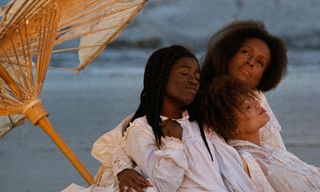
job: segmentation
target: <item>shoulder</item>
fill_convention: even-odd
[[[138,136],[142,134],[145,135],[149,135],[153,137],[153,132],[152,128],[149,124],[145,116],[138,118],[133,121],[134,122],[129,123],[129,126],[124,134],[125,136],[129,135],[133,135]]]

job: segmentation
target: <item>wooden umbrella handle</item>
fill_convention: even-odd
[[[92,185],[94,183],[93,178],[89,172],[86,168],[76,156],[73,152],[64,142],[54,129],[51,124],[47,117],[45,116],[38,121],[38,126],[42,128],[47,135],[49,136],[62,152],[75,168],[86,181],[89,185]]]
[[[47,117],[48,113],[45,109],[40,100],[36,99],[28,104],[23,112],[28,119],[35,125],[37,125],[43,129],[43,130],[52,140],[58,147],[75,168],[86,181],[90,186],[94,183],[93,178],[89,172],[73,152],[65,143],[55,130],[50,122]]]

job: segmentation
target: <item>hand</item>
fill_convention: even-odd
[[[132,169],[125,169],[116,176],[118,176],[119,184],[119,192],[132,192],[131,188],[138,192],[144,192],[143,188],[152,186],[149,181],[136,171]]]
[[[163,122],[162,123],[162,132],[164,136],[173,137],[177,138],[181,140],[182,138],[182,134],[183,130],[180,124],[175,121],[171,119],[168,119]]]

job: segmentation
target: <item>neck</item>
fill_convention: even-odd
[[[242,133],[235,135],[231,136],[230,139],[237,140],[243,140],[248,141],[255,144],[259,146],[261,146],[260,138],[259,136],[259,132],[255,133],[251,133],[241,134]]]
[[[175,103],[169,102],[165,100],[162,107],[161,115],[165,116],[170,118],[177,119],[181,118],[181,106]]]

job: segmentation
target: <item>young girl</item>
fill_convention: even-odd
[[[206,106],[203,111],[204,123],[210,127],[216,132],[225,138],[231,145],[237,149],[246,163],[249,174],[259,189],[264,189],[261,191],[272,191],[269,184],[270,183],[274,191],[288,191],[295,192],[320,191],[320,172],[319,168],[306,164],[288,151],[267,145],[259,138],[259,131],[270,119],[265,109],[261,107],[258,99],[257,92],[251,89],[247,84],[228,76],[224,76],[214,80],[205,92],[202,105]]]
[[[144,80],[144,87],[140,97],[141,102],[131,121],[130,126],[125,130],[123,144],[126,153],[138,166],[141,170],[142,174],[150,179],[154,187],[159,191],[227,191],[219,171],[219,167],[213,153],[214,149],[210,143],[207,143],[202,127],[196,121],[198,117],[192,113],[192,103],[198,92],[199,88],[200,71],[198,62],[195,56],[186,49],[180,46],[170,46],[172,47],[163,48],[153,53],[149,59],[146,66]]]

